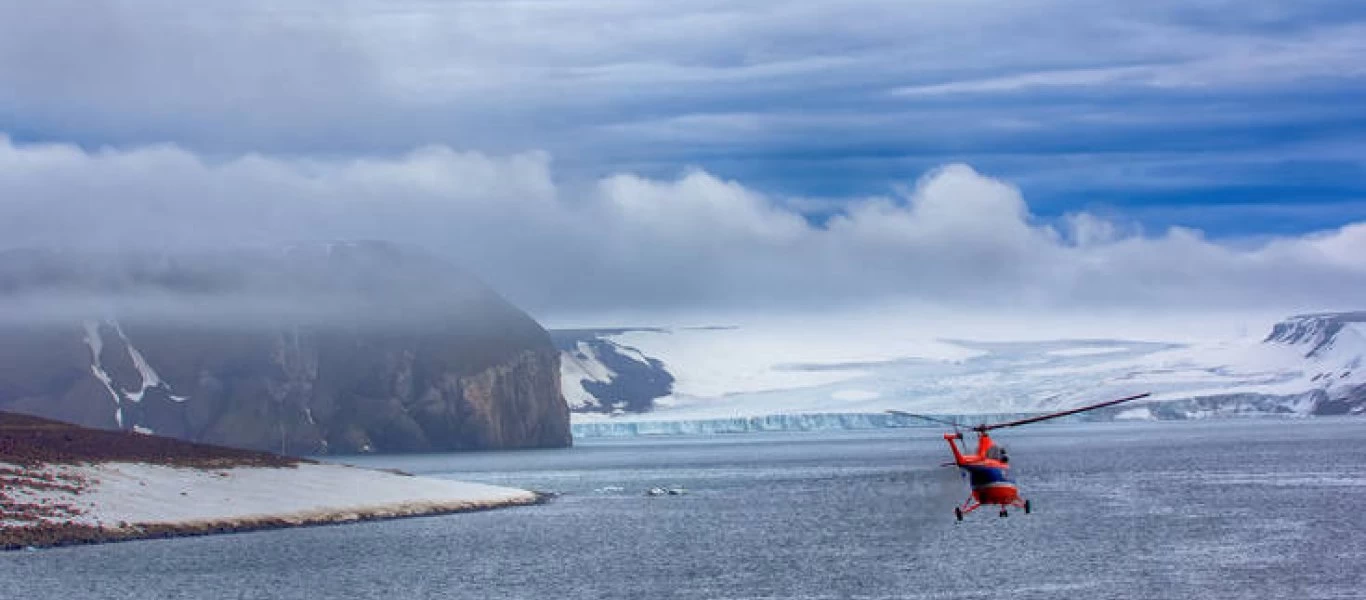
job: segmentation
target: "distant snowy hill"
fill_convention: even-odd
[[[1093,339],[1018,342],[918,339],[915,333],[858,331],[841,340],[832,334],[732,328],[580,330],[552,333],[562,352],[562,383],[575,412],[576,434],[601,434],[619,426],[622,431],[687,431],[683,423],[698,423],[715,430],[895,426],[884,419],[850,419],[846,415],[879,413],[889,409],[960,415],[1014,414],[1058,409],[1138,392],[1153,392],[1150,402],[1107,413],[1102,418],[1181,419],[1225,415],[1285,414],[1292,415],[1360,414],[1366,411],[1366,312],[1313,314],[1291,317],[1273,326],[1269,335],[1212,342],[1176,342]]]
[[[644,355],[638,350],[617,342],[611,339],[633,330],[616,329],[612,330],[558,330],[550,332],[553,341],[561,353],[561,379],[565,398],[572,411],[614,414],[647,412],[653,408],[656,399],[669,396],[672,392],[674,378],[659,360]]]
[[[1264,343],[1290,347],[1302,354],[1308,367],[1304,373],[1308,376],[1312,389],[1323,392],[1323,398],[1315,406],[1315,414],[1353,414],[1366,412],[1366,318],[1366,312],[1353,312],[1296,316],[1276,325]]]

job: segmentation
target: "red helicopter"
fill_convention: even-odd
[[[922,419],[953,426],[956,431],[942,435],[950,446],[954,459],[954,463],[968,478],[971,494],[964,504],[954,509],[955,518],[961,522],[964,516],[985,505],[1000,505],[1000,517],[1008,516],[1007,507],[1022,508],[1027,515],[1031,512],[1031,503],[1019,495],[1018,487],[1009,475],[1009,457],[1004,447],[995,443],[987,432],[991,430],[1018,426],[1061,417],[1115,405],[1146,397],[1151,394],[1144,393],[1072,409],[1000,423],[975,425],[969,428],[977,433],[977,448],[975,454],[966,454],[966,444],[960,452],[957,441],[964,439],[960,423],[936,417],[888,409],[889,414]]]

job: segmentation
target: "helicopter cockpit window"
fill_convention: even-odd
[[[987,458],[1004,462],[1008,461],[1007,453],[1004,447],[994,445],[987,450],[986,455]]]

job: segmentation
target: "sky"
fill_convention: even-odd
[[[1062,311],[1293,311],[1362,308],[1366,284],[1366,7],[1360,1],[863,1],[777,3],[514,0],[496,1],[244,1],[228,3],[54,0],[0,3],[0,247],[63,245],[168,247],[365,238],[411,243],[461,263],[537,317],[552,320],[599,313],[817,312],[850,307],[925,306]]]

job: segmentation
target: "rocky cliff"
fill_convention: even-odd
[[[541,326],[467,273],[413,250],[382,243],[347,243],[186,254],[95,255],[88,253],[25,251],[0,254],[0,408],[92,426],[155,433],[195,441],[294,454],[455,450],[563,446],[570,444],[568,410],[560,393],[558,353]]]

